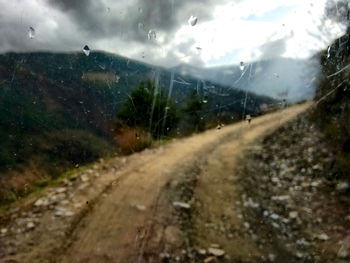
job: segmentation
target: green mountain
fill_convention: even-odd
[[[5,173],[14,169],[24,169],[29,163],[44,170],[52,176],[59,174],[66,168],[86,163],[113,152],[119,147],[114,141],[116,113],[121,107],[129,96],[131,90],[136,88],[140,82],[150,79],[154,81],[167,96],[171,88],[171,98],[180,112],[184,108],[194,89],[205,105],[202,109],[201,116],[213,124],[241,119],[246,92],[241,90],[224,86],[202,79],[197,79],[189,75],[183,75],[167,69],[149,65],[122,57],[102,52],[92,52],[88,57],[81,53],[9,53],[0,56],[0,172]],[[262,104],[273,104],[277,102],[270,98],[249,93],[245,113],[250,114],[259,114]],[[183,118],[179,125],[178,132],[185,127],[187,118]]]

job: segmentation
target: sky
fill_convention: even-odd
[[[247,62],[262,59],[271,59],[280,57],[305,59],[318,51],[326,48],[329,43],[344,32],[344,28],[323,16],[326,0],[200,0],[193,1],[185,0],[16,0],[0,0],[0,53],[11,51],[21,52],[34,51],[46,51],[61,52],[80,51],[87,44],[91,50],[102,50],[160,66],[171,67],[183,63],[195,66],[206,67],[238,64],[241,60]],[[31,26],[35,31],[35,37],[30,39],[27,32]],[[196,25],[191,25],[188,21],[191,16],[198,18]],[[149,38],[149,31],[155,32]]]

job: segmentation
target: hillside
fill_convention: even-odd
[[[2,201],[15,198],[27,191],[24,186],[38,180],[45,182],[47,177],[56,177],[64,171],[90,162],[118,151],[118,146],[114,140],[116,113],[121,107],[130,93],[142,81],[151,79],[167,94],[170,86],[171,72],[163,68],[156,67],[122,57],[101,52],[93,52],[88,56],[78,53],[67,53],[63,54],[39,52],[41,53],[10,53],[0,56],[0,160],[1,186],[14,195],[3,194]],[[230,88],[200,79],[174,74],[171,97],[180,113],[193,90],[197,90],[205,105],[201,114],[210,127],[218,123],[237,121],[242,117],[245,92],[234,88]],[[259,114],[261,105],[275,104],[276,101],[270,98],[249,93],[245,112],[249,114]],[[174,136],[181,136],[182,130],[188,120],[184,117],[180,123],[177,132]]]
[[[325,51],[319,54],[322,69],[321,74],[317,81],[317,86],[315,98],[316,102],[316,106],[313,112],[313,119],[317,125],[324,134],[328,143],[337,154],[333,166],[331,177],[336,178],[348,178],[350,167],[350,82],[349,84],[350,70],[349,66],[350,60],[350,50],[349,33],[334,41],[330,47],[329,52]]]

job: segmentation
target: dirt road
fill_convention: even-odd
[[[68,183],[66,189],[61,191],[67,195],[59,203],[61,210],[52,206],[48,209],[38,201],[31,207],[27,208],[26,216],[40,212],[40,216],[35,222],[35,228],[28,227],[23,237],[16,235],[2,235],[2,244],[7,239],[13,239],[18,248],[15,253],[5,253],[3,259],[13,259],[19,262],[163,262],[193,262],[199,257],[215,262],[215,255],[228,263],[235,259],[239,259],[259,257],[260,252],[251,239],[242,234],[227,234],[228,229],[241,229],[243,223],[240,217],[239,208],[234,205],[236,200],[235,189],[228,181],[235,181],[234,169],[237,158],[254,140],[271,132],[308,108],[311,104],[302,104],[284,110],[253,119],[250,125],[244,122],[223,127],[219,130],[210,130],[198,135],[179,140],[160,148],[131,156],[126,160],[116,159],[104,164],[104,169],[100,170],[97,176],[81,177],[76,185]],[[223,222],[221,228],[224,235],[220,236],[208,230],[212,223],[218,221]],[[65,211],[66,216],[59,215],[57,220],[57,211]],[[23,244],[34,238],[34,244]],[[84,183],[89,182],[89,186],[81,187]],[[221,257],[221,252],[225,252],[225,257]]]

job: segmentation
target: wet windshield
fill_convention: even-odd
[[[83,0],[0,0],[0,262],[319,262],[350,262],[350,2],[346,0],[214,0],[187,1],[183,0]]]

